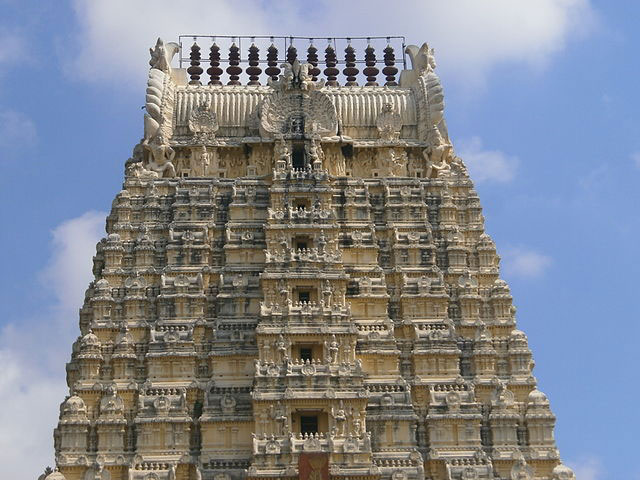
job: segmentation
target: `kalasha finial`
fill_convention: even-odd
[[[347,86],[357,86],[356,77],[359,71],[356,67],[355,59],[356,60],[354,48],[349,43],[345,49],[345,68],[343,69],[343,73],[347,80],[345,84]],[[346,39],[349,41],[351,39]]]
[[[376,78],[380,70],[376,66],[376,62],[375,49],[369,44],[365,50],[365,63],[366,67],[363,71],[367,78],[366,86],[378,86]]]
[[[317,53],[318,49],[314,46],[311,39],[310,45],[307,51],[307,61],[311,66],[308,71],[309,75],[311,75],[311,80],[316,82],[318,75],[320,74],[320,70],[317,66],[318,64],[318,57]]]
[[[238,66],[240,62],[240,57],[239,48],[234,42],[231,46],[229,52],[229,65],[226,70],[229,75],[229,81],[226,85],[240,85],[239,78],[240,73],[242,72],[242,68]]]
[[[382,71],[386,78],[385,86],[397,86],[398,84],[395,80],[395,76],[399,70],[395,66],[395,56],[393,47],[389,43],[386,48],[383,50],[384,54],[384,58],[385,66]]]
[[[200,62],[201,58],[200,48],[194,40],[194,42],[190,51],[190,67],[186,70],[190,77],[189,85],[201,85],[200,76],[203,72],[203,70],[200,66]]]
[[[281,70],[278,66],[278,49],[272,42],[267,51],[267,63],[268,67],[265,69],[265,73],[274,81],[277,80]]]
[[[249,76],[249,80],[248,85],[260,85],[259,77],[263,70],[259,66],[259,49],[253,42],[249,49],[248,62],[249,67],[245,70]]]
[[[338,86],[337,80],[337,76],[340,71],[336,68],[337,62],[337,58],[335,50],[330,43],[325,50],[325,58],[326,68],[324,69],[324,73],[326,77],[326,86]]]
[[[297,58],[297,50],[293,44],[291,43],[287,50],[286,60],[289,64],[293,65],[293,64]]]
[[[220,77],[223,73],[223,71],[220,67],[220,48],[215,42],[210,46],[209,62],[211,66],[206,70],[210,77],[209,85],[222,85],[222,82],[220,81]]]

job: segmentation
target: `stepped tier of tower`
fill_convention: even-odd
[[[388,479],[405,480],[572,479],[574,474],[560,462],[553,434],[555,419],[532,374],[533,363],[525,334],[517,329],[509,286],[499,278],[499,256],[484,228],[481,206],[462,160],[453,153],[443,118],[443,95],[430,48],[407,47],[414,68],[402,71],[397,86],[328,86],[308,73],[313,65],[283,63],[281,76],[265,85],[232,86],[189,84],[185,70],[170,68],[174,47],[159,42],[152,51],[144,137],[127,163],[124,186],[116,197],[94,260],[95,281],[90,284],[80,315],[80,331],[66,372],[71,395],[62,404],[55,439],[57,469],[47,479],[94,480]]]

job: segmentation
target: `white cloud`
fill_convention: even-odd
[[[173,41],[181,34],[197,33],[223,35],[245,34],[302,35],[317,37],[404,34],[409,43],[421,44],[426,41],[436,48],[438,59],[444,68],[466,83],[480,83],[496,65],[507,62],[537,67],[546,65],[551,57],[564,49],[569,39],[585,34],[594,26],[596,17],[589,0],[528,0],[516,2],[512,0],[463,0],[452,2],[433,0],[400,0],[391,5],[386,0],[355,0],[350,2],[318,1],[311,9],[292,1],[268,2],[257,0],[212,1],[204,0],[187,0],[180,2],[160,0],[153,3],[118,0],[73,0],[80,27],[76,48],[79,52],[73,69],[86,79],[116,81],[123,85],[132,77],[142,82],[148,56],[148,49],[159,35]]]
[[[590,457],[588,458],[584,458],[579,461],[573,462],[568,462],[568,464],[574,471],[577,480],[601,480],[603,473],[601,463],[599,459],[594,457]]]
[[[487,182],[495,182],[506,183],[511,181],[515,176],[519,161],[517,157],[508,155],[498,150],[485,150],[481,138],[476,136],[469,140],[460,142],[459,155],[467,166],[470,171],[470,175],[473,180],[478,183]]]
[[[0,26],[0,44],[2,47],[0,50],[0,67],[12,64],[21,61],[21,62],[28,61],[29,56],[28,53],[29,51],[27,47],[28,43],[26,38],[22,32],[15,29],[10,30]]]
[[[72,312],[81,306],[87,286],[91,277],[91,260],[95,252],[96,242],[102,237],[105,230],[105,213],[101,212],[90,211],[81,216],[64,222],[54,229],[52,242],[53,254],[47,267],[43,270],[41,278],[44,283],[53,290],[58,300],[58,307],[64,310]]]
[[[635,152],[631,154],[631,159],[636,167],[639,168],[640,168],[640,152]]]
[[[552,259],[548,256],[525,247],[520,246],[511,248],[501,253],[503,269],[506,275],[530,278],[540,277],[552,263]]]
[[[0,147],[5,150],[5,154],[11,152],[15,152],[22,149],[34,146],[37,141],[37,131],[35,123],[29,117],[22,113],[10,110],[0,110]]]
[[[0,330],[0,405],[11,406],[0,410],[0,462],[5,476],[21,480],[31,480],[37,477],[47,465],[53,465],[53,430],[58,418],[58,406],[67,393],[64,364],[69,358],[72,341],[78,333],[78,308],[82,305],[83,293],[91,278],[91,260],[95,250],[95,244],[102,235],[105,213],[89,212],[81,216],[62,223],[53,230],[51,257],[41,276],[44,288],[54,292],[55,301],[30,317],[11,321]]]

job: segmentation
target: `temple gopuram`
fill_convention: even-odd
[[[176,43],[159,40],[151,50],[143,137],[126,163],[123,189],[116,195],[93,261],[94,281],[88,286],[79,319],[79,333],[66,368],[69,396],[63,401],[55,434],[56,467],[46,480],[570,480],[576,477],[561,461],[553,435],[555,419],[546,396],[537,389],[526,335],[517,328],[509,286],[501,279],[496,245],[485,232],[480,201],[463,160],[456,155],[445,124],[443,91],[431,47],[406,46],[403,37],[309,39],[297,37],[183,37]]]

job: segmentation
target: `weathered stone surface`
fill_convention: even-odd
[[[62,403],[55,441],[57,468],[47,479],[86,480],[296,478],[300,458],[329,458],[330,476],[369,479],[572,479],[574,474],[560,463],[553,435],[554,421],[546,396],[537,389],[526,335],[517,329],[509,287],[499,277],[499,260],[494,243],[484,231],[482,211],[467,170],[449,142],[443,115],[444,103],[431,48],[408,47],[415,68],[401,73],[399,86],[330,87],[311,79],[308,65],[285,64],[280,79],[265,86],[191,85],[169,66],[171,54],[160,40],[152,52],[144,138],[127,164],[124,187],[116,197],[107,220],[107,237],[98,244],[92,281],[80,314],[80,331],[66,372],[71,395]]]

